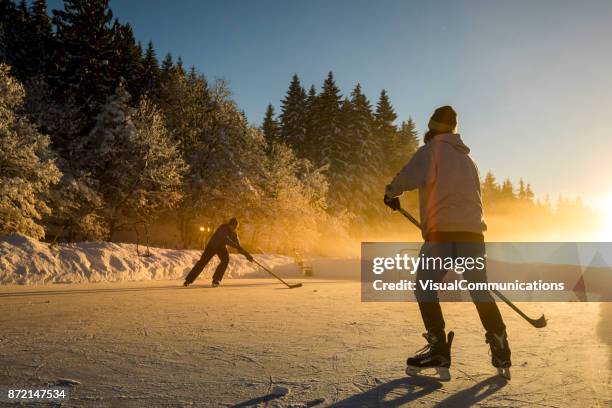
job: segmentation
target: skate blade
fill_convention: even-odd
[[[501,367],[497,368],[498,375],[502,376],[507,380],[511,380],[511,376],[510,369],[509,367],[504,368]]]
[[[450,381],[451,377],[449,368],[445,367],[426,367],[424,368],[411,366],[407,366],[406,370],[406,374],[413,377],[419,377],[436,379],[440,381]],[[426,373],[425,374],[421,373],[426,370],[436,370],[436,375],[430,375]]]

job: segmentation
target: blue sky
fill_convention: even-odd
[[[343,93],[348,94],[356,82],[360,82],[373,103],[382,88],[387,89],[400,119],[414,118],[421,131],[433,109],[444,104],[452,104],[460,114],[460,130],[482,172],[492,170],[500,179],[526,177],[540,197],[547,193],[580,194],[593,204],[612,203],[612,23],[612,2],[548,0],[528,1],[301,1],[235,0],[221,1],[111,0],[111,7],[118,18],[133,25],[136,37],[144,43],[153,40],[160,59],[167,52],[183,58],[185,65],[193,65],[210,79],[221,77],[229,80],[236,100],[251,121],[259,123],[268,102],[278,107],[293,73],[297,73],[305,86],[320,85],[329,70],[333,70]],[[55,9],[61,2],[54,0],[48,5]]]

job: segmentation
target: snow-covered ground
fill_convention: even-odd
[[[139,251],[141,255],[147,252],[146,247],[140,246],[138,252],[136,245],[101,242],[91,242],[71,244],[60,244],[51,248],[49,244],[21,235],[0,236],[0,284],[29,284],[107,282],[154,280],[183,278],[199,258],[202,251],[149,248],[150,256],[138,256]],[[248,262],[243,256],[232,254],[231,261],[225,276],[229,278],[238,278],[263,276],[263,272],[254,264]],[[295,274],[297,269],[292,258],[286,256],[265,254],[256,256],[259,262],[273,269],[283,268],[288,273]],[[210,277],[219,261],[215,257],[200,276]]]

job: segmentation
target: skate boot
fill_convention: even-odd
[[[511,365],[511,352],[507,338],[507,334],[505,330],[499,334],[490,332],[486,334],[486,343],[489,343],[492,361],[492,365],[497,368],[498,374],[509,380],[511,379],[510,369]]]
[[[184,281],[183,285],[184,287],[188,287],[190,284],[190,282],[186,281]]]
[[[211,286],[213,288],[219,287],[220,283],[221,282],[215,281],[213,279]]]
[[[449,369],[451,364],[451,347],[454,336],[454,332],[450,331],[446,339],[443,330],[440,334],[428,333],[424,333],[423,337],[427,340],[428,344],[418,351],[415,356],[407,359],[407,363],[406,374],[413,376],[421,375],[421,371],[429,369],[435,369],[437,376],[424,375],[442,381],[449,381],[451,378]]]

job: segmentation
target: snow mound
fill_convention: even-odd
[[[46,243],[21,235],[0,236],[0,284],[32,284],[65,283],[108,282],[174,279],[183,279],[201,255],[202,251],[149,248],[150,256],[138,256],[136,246],[132,244],[120,244],[105,242],[89,242],[69,244],[58,244],[52,248]],[[231,260],[225,278],[261,277],[262,273],[258,266],[247,261],[243,256],[231,254]],[[292,258],[280,255],[256,255],[257,260],[271,269],[296,269]],[[218,261],[216,256],[201,274],[199,279],[210,279]],[[141,246],[140,251],[141,255],[147,250]]]

